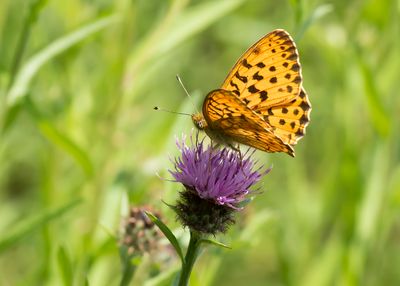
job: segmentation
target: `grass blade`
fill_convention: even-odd
[[[382,96],[378,90],[373,74],[370,68],[362,56],[360,55],[361,53],[358,47],[356,47],[356,54],[358,61],[360,72],[362,76],[364,83],[364,88],[371,120],[375,129],[379,135],[383,137],[387,137],[389,132],[391,123],[389,118],[388,113],[383,105],[382,100]]]
[[[127,78],[135,74],[143,66],[145,62],[159,57],[162,55],[167,53],[180,45],[189,38],[205,29],[225,15],[237,8],[246,1],[242,0],[224,0],[222,1],[212,1],[197,5],[184,11],[176,16],[176,19],[171,24],[167,23],[161,27],[157,28],[155,33],[144,41],[129,58],[127,68],[125,72]],[[133,89],[132,84],[127,83],[126,88],[127,93]]]
[[[175,236],[172,232],[168,227],[167,225],[166,225],[160,220],[155,216],[149,212],[145,212],[148,216],[159,228],[164,234],[173,246],[174,247],[182,262],[183,264],[184,262],[184,257],[180,246],[178,241]]]
[[[25,106],[32,116],[38,128],[44,137],[45,137],[51,142],[66,152],[80,165],[87,176],[91,176],[93,173],[93,165],[90,158],[87,153],[69,138],[64,134],[57,130],[53,123],[40,113],[40,112],[35,106],[33,102],[27,97]]]
[[[231,247],[224,244],[220,242],[214,240],[208,239],[203,239],[199,241],[202,243],[211,244],[216,246],[221,247],[228,249],[232,249]]]
[[[61,277],[64,283],[64,285],[72,285],[73,283],[73,275],[72,264],[70,259],[64,247],[60,247],[57,254],[57,259],[61,274]]]
[[[189,37],[201,31],[225,15],[237,8],[245,1],[242,0],[227,0],[223,1],[207,2],[187,10],[177,20],[171,28],[171,33],[165,34],[165,38],[159,44],[154,46],[154,54],[156,55],[168,52],[185,41]]]
[[[74,209],[77,205],[81,203],[81,199],[76,199],[61,206],[61,207],[51,210],[45,210],[29,219],[25,220],[14,227],[12,227],[4,234],[0,240],[0,253],[21,239],[25,237],[36,230],[40,230],[42,226],[60,217],[64,214]]]
[[[85,39],[94,33],[116,22],[118,18],[115,16],[109,16],[98,20],[56,40],[31,58],[21,69],[17,75],[13,84],[11,87],[7,96],[7,105],[10,107],[14,105],[20,98],[26,95],[30,82],[39,69],[46,63],[69,48]]]

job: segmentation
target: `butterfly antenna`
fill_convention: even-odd
[[[195,105],[192,100],[190,95],[184,85],[179,75],[177,73],[176,78],[182,87],[190,101],[194,108],[197,112],[198,114],[198,111]]]
[[[156,106],[153,109],[157,111],[161,111],[174,114],[186,115],[187,116],[192,116],[192,115],[187,113],[177,112],[161,108],[160,108]]]

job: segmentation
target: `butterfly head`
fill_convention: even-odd
[[[203,130],[207,128],[207,123],[204,117],[201,113],[196,113],[198,114],[192,114],[192,120],[194,124],[199,130]]]

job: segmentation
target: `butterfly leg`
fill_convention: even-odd
[[[208,165],[211,171],[211,163],[212,153],[213,155],[215,151],[216,152],[221,145],[221,144],[213,140],[211,140],[211,151],[212,151],[208,159]]]
[[[211,146],[213,151],[218,150],[216,149],[220,148],[221,144],[217,142],[213,141],[211,141]]]
[[[239,145],[236,146],[230,143],[229,142],[228,147],[229,147],[233,150],[239,153],[240,155],[240,150]]]
[[[243,156],[242,154],[239,146],[240,146],[239,144],[237,145],[236,146],[230,143],[230,144],[227,145],[233,150],[238,153],[240,158],[240,159],[241,164],[243,160]]]

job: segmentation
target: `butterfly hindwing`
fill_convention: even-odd
[[[291,146],[285,143],[271,131],[271,126],[264,121],[262,117],[255,113],[240,101],[232,92],[220,89],[210,92],[207,96],[203,105],[203,113],[208,125],[206,131],[210,137],[218,142],[229,144],[234,142],[243,144],[263,151],[272,152],[286,152],[293,156],[294,152]]]

